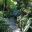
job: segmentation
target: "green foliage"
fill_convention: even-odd
[[[0,0],[0,5],[3,5],[4,1],[3,3],[4,0]]]
[[[5,32],[8,29],[8,27],[10,25],[6,24],[7,23],[7,21],[5,21],[5,18],[2,17],[0,17],[0,30],[1,32],[4,30]],[[2,30],[2,31],[1,30]]]
[[[12,15],[14,11],[18,9],[19,11],[20,12],[24,14],[21,14],[20,18],[18,15],[19,18],[17,18],[17,26],[20,27],[21,31],[23,27],[24,31],[26,29],[25,25],[26,27],[26,23],[28,26],[29,23],[29,26],[31,21],[30,20],[28,24],[27,23],[28,22],[29,18],[32,18],[32,7],[29,7],[28,4],[30,3],[31,5],[32,1],[32,0],[18,0],[20,1],[14,0],[0,0],[0,30],[3,30],[1,31],[6,30],[7,30],[7,29],[9,25],[8,25],[6,20],[5,22],[5,18],[11,17],[11,15]],[[3,13],[3,11],[5,8],[6,7],[7,11],[6,9]],[[4,9],[3,10],[3,8],[4,8]],[[25,14],[26,14],[26,15],[25,16]],[[31,23],[31,25],[32,25],[32,24]],[[4,26],[5,26],[5,27],[4,28]],[[24,29],[24,28],[25,28],[25,29]]]
[[[7,0],[6,3],[7,1],[6,5],[7,4],[9,8],[10,6],[10,9],[15,9],[16,7],[17,2],[12,0]]]
[[[3,17],[3,13],[4,12],[0,11],[0,17]]]

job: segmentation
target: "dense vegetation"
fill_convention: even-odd
[[[8,31],[9,26],[10,25],[6,23],[9,21],[5,21],[8,19],[5,18],[15,17],[17,21],[16,22],[17,27],[19,27],[20,28],[22,32],[30,32],[31,31],[32,32],[32,0],[0,0],[0,30],[1,32],[5,30],[6,31]],[[12,30],[12,29],[11,28],[11,30]],[[10,30],[9,29],[9,31],[10,31]]]

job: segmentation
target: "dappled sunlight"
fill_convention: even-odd
[[[13,32],[20,32],[20,29],[18,27],[15,31],[14,29]]]
[[[18,4],[16,3],[18,2],[14,2],[13,0],[14,5]]]
[[[17,2],[12,0],[10,1],[14,3],[15,6],[17,3]]]
[[[26,31],[32,32],[32,0],[0,0],[0,32],[28,32]]]

